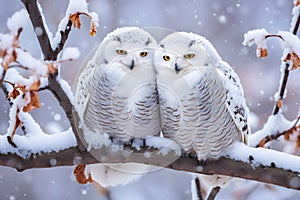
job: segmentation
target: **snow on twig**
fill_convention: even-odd
[[[288,154],[288,153],[281,152],[269,149],[259,148],[253,148],[249,147],[242,143],[235,143],[233,148],[228,150],[226,153],[227,157],[232,159],[234,160],[246,162],[251,162],[254,169],[262,165],[262,166],[266,166],[280,168],[285,170],[289,170],[295,172],[299,172],[300,170],[300,157]]]
[[[248,32],[244,34],[244,38],[243,45],[246,45],[251,46],[254,44],[256,44],[257,45],[257,49],[256,53],[257,57],[265,57],[267,56],[267,52],[266,37],[268,34],[268,32],[264,29],[256,29],[254,30],[248,31]]]
[[[96,29],[99,25],[99,20],[98,15],[94,12],[90,12],[88,8],[88,4],[87,4],[86,0],[70,0],[66,11],[65,16],[59,23],[57,31],[53,40],[53,43],[52,48],[55,49],[59,47],[57,45],[61,44],[62,38],[62,34],[67,26],[69,21],[72,21],[74,27],[80,28],[81,25],[79,17],[80,14],[84,14],[88,16],[91,20],[90,31],[90,33],[93,37],[96,33]]]
[[[270,116],[268,122],[264,125],[263,129],[257,132],[251,136],[250,140],[251,146],[264,146],[266,142],[276,139],[281,135],[284,135],[280,133],[290,132],[294,129],[293,122],[286,120],[280,111],[282,107],[282,101],[286,95],[286,88],[290,70],[297,69],[300,65],[300,39],[296,35],[299,27],[300,19],[300,14],[299,10],[300,8],[299,1],[294,1],[294,7],[292,13],[293,18],[291,24],[290,32],[284,31],[279,31],[278,34],[270,34],[264,29],[258,29],[247,32],[244,36],[244,40],[243,44],[251,46],[251,45],[256,44],[257,46],[258,57],[263,57],[267,56],[266,43],[266,39],[270,37],[277,37],[281,39],[281,42],[283,51],[283,55],[281,59],[281,67],[280,65],[281,78],[280,78],[278,91],[274,95],[275,103],[273,112],[273,116]],[[261,54],[265,52],[264,56]]]
[[[7,26],[9,30],[13,33],[17,33],[20,28],[24,29],[29,23],[30,22],[28,13],[27,12],[25,9],[21,9],[21,10],[16,12],[9,18],[8,18],[7,22]]]
[[[263,139],[269,136],[278,134],[290,129],[294,124],[294,122],[288,121],[282,114],[279,114],[275,115],[271,115],[268,120],[265,124],[263,128],[255,133],[251,135],[250,134],[249,140],[250,146],[255,147],[260,146],[262,145],[260,145]]]

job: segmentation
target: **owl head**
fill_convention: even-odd
[[[221,59],[213,47],[210,42],[203,37],[199,35],[191,33],[183,32],[175,32],[165,37],[160,43],[160,50],[156,51],[155,55],[155,59],[156,67],[158,72],[162,69],[166,70],[168,69],[178,74],[186,72],[193,69],[194,67],[198,68],[204,66],[211,66],[221,60]]]
[[[157,44],[154,38],[147,32],[140,28],[136,27],[123,27],[115,30],[107,35],[100,44],[98,49],[94,57],[95,64],[97,65],[113,63],[118,63],[122,66],[126,66],[123,68],[127,70],[131,70],[138,66],[147,63],[152,62],[153,56],[153,48],[155,48]]]

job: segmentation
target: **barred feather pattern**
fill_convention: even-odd
[[[90,129],[96,132],[107,133],[112,138],[116,138],[121,141],[126,142],[136,137],[141,138],[151,135],[159,135],[160,129],[157,90],[154,78],[154,72],[152,72],[153,76],[150,75],[146,78],[138,80],[138,72],[131,72],[132,74],[120,71],[112,73],[113,67],[112,70],[100,70],[96,69],[86,82],[85,88],[88,92],[89,96],[84,111],[83,120]],[[153,67],[145,67],[145,72],[142,73],[147,73],[147,70],[153,70]]]
[[[218,158],[225,149],[231,146],[233,142],[242,140],[242,134],[238,129],[228,110],[226,91],[224,87],[222,78],[214,67],[207,67],[197,71],[191,76],[187,75],[182,77],[188,84],[182,84],[184,87],[179,90],[175,89],[171,83],[169,86],[158,84],[162,124],[162,130],[165,137],[169,137],[182,146],[185,151],[195,150],[199,160],[204,160],[208,158]],[[170,98],[177,98],[179,102],[175,103],[173,102],[169,104]],[[198,80],[192,80],[196,78]]]

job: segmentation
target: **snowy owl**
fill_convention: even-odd
[[[180,145],[187,152],[196,152],[198,160],[205,160],[209,158],[218,159],[226,149],[232,146],[234,142],[239,141],[247,143],[247,136],[249,132],[249,127],[247,123],[247,117],[248,109],[246,106],[241,85],[238,77],[228,64],[222,60],[208,40],[196,34],[183,32],[175,32],[165,37],[160,43],[161,49],[155,52],[155,66],[157,73],[157,80],[160,108],[162,130],[164,137],[171,138]]]
[[[160,134],[160,122],[157,91],[153,61],[154,55],[154,50],[157,46],[155,39],[147,32],[140,28],[134,27],[123,27],[115,30],[107,35],[100,44],[94,55],[80,75],[78,80],[74,98],[74,106],[80,118],[84,132],[84,139],[90,147],[99,148],[106,144],[105,139],[111,140],[115,143],[121,144],[131,142],[137,138],[143,138]],[[90,165],[88,167],[94,180],[105,186],[112,186],[120,184],[124,184],[141,176],[141,173],[136,172],[137,168],[148,168],[145,166],[141,166],[137,164],[121,164],[101,165]]]
[[[106,36],[99,46],[94,56],[87,65],[79,77],[76,89],[74,101],[75,107],[81,119],[88,129],[94,132],[107,134],[112,139],[128,142],[135,138],[145,138],[146,136],[159,134],[160,130],[158,101],[153,62],[153,48],[157,45],[155,39],[147,32],[139,28],[133,27],[126,27],[117,29]],[[92,138],[90,142],[88,137],[85,137],[88,143],[94,143]]]

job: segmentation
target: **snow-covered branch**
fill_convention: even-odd
[[[274,107],[273,114],[274,115],[278,114],[282,106],[282,100],[285,98],[286,88],[290,71],[299,67],[300,65],[300,48],[299,50],[300,43],[300,39],[296,35],[298,31],[299,27],[300,19],[300,11],[299,13],[300,5],[298,4],[296,2],[292,12],[292,20],[290,30],[289,32],[285,31],[279,31],[278,34],[270,34],[264,29],[257,29],[249,31],[244,34],[244,39],[243,44],[250,46],[256,43],[257,47],[256,52],[257,56],[262,58],[267,56],[267,48],[266,39],[272,37],[276,37],[280,38],[282,43],[283,53],[281,64],[281,77],[279,86],[278,91],[275,95],[275,103]]]
[[[75,27],[80,28],[80,23],[79,14],[86,14],[91,20],[91,29],[90,34],[95,35],[98,24],[98,16],[94,13],[88,11],[86,1],[70,1],[68,8],[66,12],[66,16],[62,19],[57,32],[54,39],[51,34],[44,19],[41,6],[38,4],[37,0],[22,0],[22,1],[26,8],[35,31],[41,48],[44,56],[44,59],[47,60],[53,61],[57,60],[58,56],[64,47],[66,41],[71,30],[72,24]],[[58,68],[54,68],[54,70],[49,74],[48,79],[48,88],[56,98],[62,108],[63,108],[70,123],[73,131],[77,139],[78,146],[83,152],[85,149],[84,145],[81,142],[78,131],[82,131],[77,126],[73,118],[73,113],[74,113],[72,105],[72,97],[69,86],[59,77],[59,73]]]
[[[203,174],[219,174],[273,184],[293,189],[300,190],[300,158],[298,157],[266,149],[258,148],[251,148],[240,144],[228,153],[232,156],[223,157],[219,160],[209,160],[199,162],[196,157],[182,156],[170,164],[165,166],[165,160],[174,156],[174,150],[164,155],[162,154],[151,154],[151,157],[143,156],[146,152],[157,151],[157,149],[145,147],[138,151],[128,146],[128,152],[132,151],[135,153],[129,153],[124,156],[124,151],[115,151],[113,155],[109,159],[100,161],[87,152],[81,152],[75,147],[57,152],[35,154],[25,158],[14,153],[0,154],[0,165],[14,168],[20,171],[33,168],[46,168],[62,166],[71,166],[81,164],[106,163],[125,163],[129,162],[142,163],[165,167],[174,170]],[[113,151],[110,147],[97,149],[97,156],[105,158]],[[142,156],[136,156],[138,154]]]

